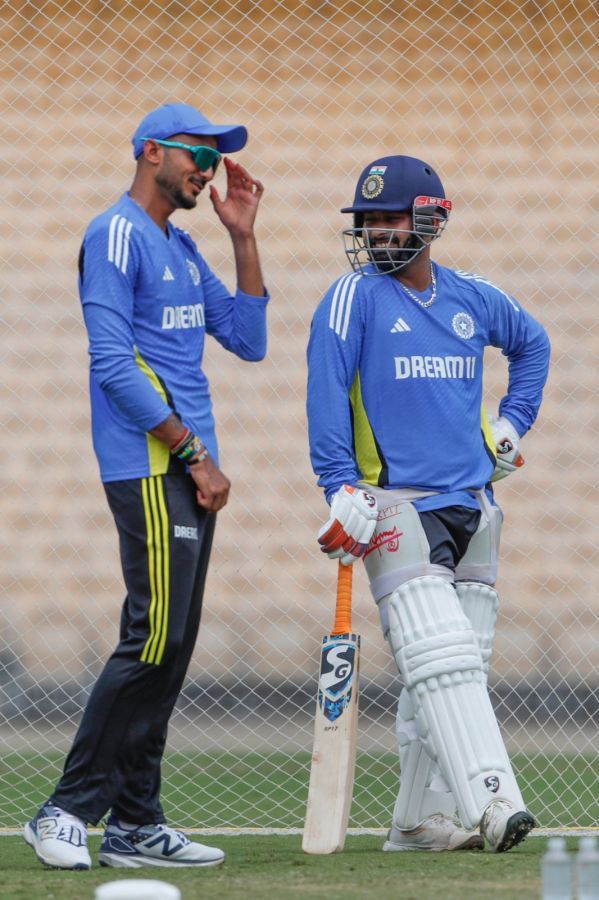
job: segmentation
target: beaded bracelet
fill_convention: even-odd
[[[188,458],[186,461],[189,466],[195,465],[204,461],[208,455],[208,451],[204,444],[196,436],[193,443],[193,453],[197,454],[191,459]]]
[[[170,453],[189,465],[194,465],[205,460],[208,455],[208,450],[199,438],[188,429],[183,436],[171,449]]]

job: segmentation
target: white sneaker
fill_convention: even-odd
[[[508,801],[496,800],[489,804],[481,820],[480,833],[488,842],[493,852],[504,852],[520,843],[536,825],[534,818],[527,810],[519,810]]]
[[[163,824],[153,824],[130,829],[122,828],[116,817],[111,816],[108,821],[100,849],[99,860],[102,866],[130,868],[139,868],[145,866],[172,867],[193,866],[215,866],[224,862],[225,855],[222,850],[191,841],[183,834]]]
[[[54,868],[78,870],[90,870],[91,860],[87,847],[87,829],[85,823],[80,819],[47,802],[24,828],[24,839],[32,848],[41,862]]]
[[[395,851],[418,850],[437,851],[475,849],[483,849],[484,841],[478,832],[469,832],[463,829],[450,817],[441,813],[437,813],[426,818],[420,826],[409,831],[400,829],[393,825],[389,831],[387,839],[383,846],[383,851]]]

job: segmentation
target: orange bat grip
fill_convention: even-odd
[[[346,634],[352,632],[352,587],[353,565],[346,566],[338,563],[338,574],[335,616],[334,625],[331,632],[332,635]]]

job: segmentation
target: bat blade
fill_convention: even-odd
[[[353,794],[358,720],[360,637],[351,631],[351,567],[340,567],[334,632],[324,637],[322,645],[310,780],[302,847],[307,854],[327,854],[343,851]],[[340,598],[343,609],[340,614]],[[346,626],[347,630],[339,631]]]

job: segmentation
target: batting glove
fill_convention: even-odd
[[[344,565],[349,565],[365,554],[375,529],[378,511],[376,498],[365,491],[349,485],[343,485],[333,497],[330,510],[330,517],[318,532],[318,540],[322,551],[331,559],[337,559]]]
[[[489,420],[496,448],[496,466],[490,481],[495,482],[506,477],[518,468],[524,465],[524,460],[519,450],[520,437],[512,424],[507,418],[490,416]]]

